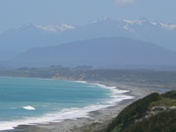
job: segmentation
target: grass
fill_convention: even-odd
[[[153,102],[150,104],[150,108],[154,107],[155,106],[161,106],[170,107],[174,105],[175,107],[176,105],[176,100],[174,99],[167,98],[161,97],[162,98],[158,101]]]

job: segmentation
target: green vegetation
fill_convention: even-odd
[[[176,99],[172,99],[166,98],[161,97],[159,101],[152,102],[150,105],[150,109],[151,108],[154,106],[163,106],[170,107],[174,104],[176,104]]]
[[[176,132],[176,110],[171,110],[169,111],[162,112],[156,115],[155,115],[148,119],[145,119],[144,121],[136,123],[132,125],[123,131],[126,132]]]
[[[176,91],[171,91],[161,95],[157,94],[159,93],[154,93],[147,96],[133,103],[124,109],[112,122],[105,131],[106,132],[175,132],[176,130]]]
[[[171,91],[169,92],[168,92],[162,95],[162,97],[170,99],[175,99],[176,101],[176,92]]]
[[[176,92],[172,91],[170,91],[162,95],[160,95],[160,100],[152,102],[150,105],[150,109],[151,108],[155,106],[162,106],[169,107],[173,106],[174,103],[176,107]]]
[[[149,107],[149,104],[153,101],[158,101],[159,99],[159,94],[155,93],[154,93],[150,95],[133,103],[123,110],[112,123],[108,128],[107,131],[109,131],[109,132],[113,130],[113,131],[116,130],[116,131],[118,130],[120,131],[126,128],[127,127],[136,120],[143,116],[146,112],[148,107]]]

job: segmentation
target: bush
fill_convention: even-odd
[[[108,127],[105,131],[105,132],[109,132],[113,131],[114,132],[119,132],[117,131],[121,132],[122,131],[131,124],[135,122],[135,120],[139,119],[144,116],[149,107],[149,104],[154,101],[156,101],[160,99],[160,97],[158,93],[153,93],[145,97],[144,98],[137,101],[128,106],[123,110],[120,113],[116,118]]]
[[[176,132],[176,110],[170,110],[172,111],[168,111],[162,112],[156,115],[144,120],[144,121],[136,123],[135,123],[132,125],[123,130],[123,132]]]

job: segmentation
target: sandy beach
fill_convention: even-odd
[[[128,105],[137,100],[153,92],[155,92],[154,91],[142,88],[135,86],[128,85],[114,82],[88,82],[91,83],[96,83],[103,84],[109,86],[116,86],[116,88],[123,90],[129,90],[129,92],[125,94],[132,96],[133,96],[133,99],[130,99],[122,101],[114,106],[95,111],[89,113],[89,118],[80,118],[72,120],[69,119],[62,122],[52,122],[47,124],[27,125],[22,125],[15,128],[14,130],[4,131],[2,132],[96,132],[100,131],[105,128],[108,124],[110,122],[118,115],[118,113]]]

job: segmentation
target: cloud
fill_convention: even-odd
[[[115,0],[115,1],[118,5],[123,6],[135,3],[137,0]]]

